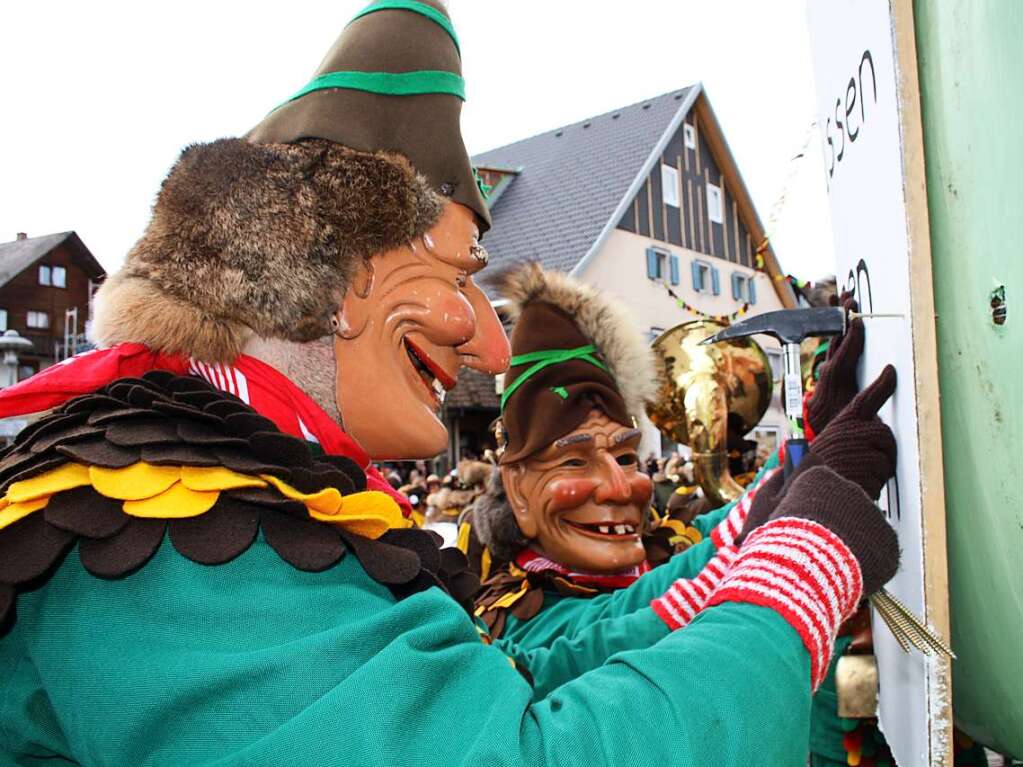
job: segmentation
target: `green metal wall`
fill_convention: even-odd
[[[916,0],[915,9],[935,283],[948,532],[952,644],[959,657],[953,665],[953,704],[957,725],[977,740],[1023,759],[1023,275],[1023,1],[1008,0]],[[1007,322],[999,327],[992,320],[991,293],[999,286],[1005,286]]]

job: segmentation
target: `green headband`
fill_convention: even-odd
[[[460,55],[460,45],[452,24],[447,16],[432,6],[415,0],[378,0],[355,15],[349,24],[366,15],[383,10],[404,10],[420,14],[441,27],[449,35]]]
[[[509,397],[524,383],[530,378],[549,366],[577,359],[581,359],[592,364],[609,373],[607,366],[594,355],[598,350],[593,344],[572,349],[549,349],[513,356],[509,365],[513,366],[531,363],[535,363],[515,379],[513,383],[505,389],[502,395],[500,404],[502,413]]]
[[[286,101],[279,105],[275,109],[315,91],[338,88],[364,91],[381,95],[404,96],[426,94],[446,94],[456,96],[463,101],[465,100],[464,81],[460,76],[450,72],[424,70],[402,73],[343,71],[326,73],[317,77]]]

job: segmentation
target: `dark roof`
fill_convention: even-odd
[[[492,275],[515,262],[536,261],[551,269],[570,271],[589,250],[683,104],[690,88],[684,88],[473,156],[475,166],[522,169],[492,207],[493,227],[483,241],[491,257]]]
[[[95,277],[104,277],[105,273],[102,267],[74,231],[64,232],[17,240],[0,244],[0,286],[4,285],[27,268],[56,248],[66,242],[83,258]]]
[[[499,399],[496,393],[494,376],[489,376],[470,368],[464,368],[459,372],[457,384],[445,397],[445,408],[452,409],[499,409]]]

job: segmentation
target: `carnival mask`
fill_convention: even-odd
[[[520,530],[538,551],[552,560],[575,571],[593,573],[614,573],[639,564],[646,555],[640,538],[652,492],[652,481],[640,471],[637,451],[641,436],[639,430],[615,422],[602,412],[595,409],[581,426],[532,456],[501,468],[502,480]]]
[[[460,367],[467,366],[493,376],[507,369],[510,352],[507,337],[487,297],[472,278],[486,264],[486,254],[478,242],[479,232],[471,209],[449,202],[437,224],[417,242],[373,257],[357,271],[336,319],[337,403],[345,429],[374,460],[428,458],[445,450],[448,431],[438,416],[446,392],[455,386]]]

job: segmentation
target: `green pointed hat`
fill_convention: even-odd
[[[490,227],[490,216],[481,185],[470,161],[460,133],[460,112],[465,96],[458,39],[441,0],[377,0],[356,15],[324,58],[311,81],[273,111],[246,136],[255,143],[292,143],[311,138],[325,139],[363,152],[388,151],[403,154],[440,194],[477,212],[483,231]]]

